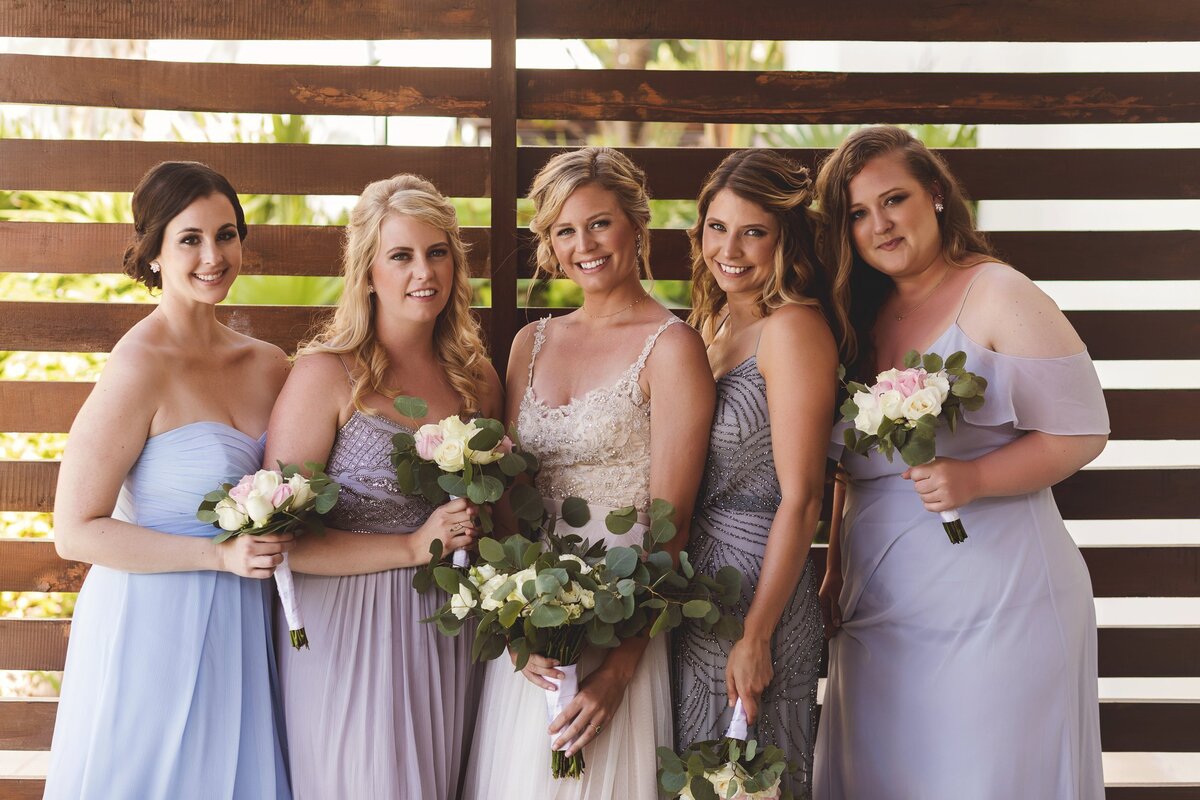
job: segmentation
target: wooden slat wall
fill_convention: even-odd
[[[987,4],[923,0],[898,11],[894,3],[872,0],[844,6],[752,0],[739,4],[647,3],[642,0],[426,0],[420,3],[265,0],[258,2],[167,0],[56,0],[52,5],[0,0],[0,36],[141,39],[491,39],[491,69],[352,67],[219,64],[0,54],[0,102],[135,109],[381,116],[425,115],[490,119],[491,147],[408,147],[0,139],[0,190],[129,192],[147,168],[166,158],[205,160],[246,193],[356,195],[367,182],[401,170],[426,175],[450,196],[492,198],[491,226],[466,230],[474,276],[492,279],[493,308],[481,314],[500,362],[517,327],[544,310],[518,308],[517,278],[531,276],[529,235],[516,229],[515,201],[557,147],[516,147],[517,120],[632,120],[717,123],[1063,123],[1200,122],[1200,84],[1195,73],[883,73],[595,71],[515,69],[515,38],[772,38],[777,40],[1098,42],[1200,40],[1200,5],[1169,0],[1093,0],[1086,12],[1066,0],[1024,0]],[[948,150],[943,154],[975,200],[1190,199],[1200,196],[1200,149]],[[1001,254],[1038,281],[1197,280],[1200,231],[1000,231],[991,236]],[[1200,469],[1086,470],[1055,488],[1056,499],[1069,520],[1200,518]],[[136,304],[0,302],[0,349],[105,352],[149,308]],[[130,230],[123,224],[0,223],[0,271],[57,274],[115,273]],[[1200,312],[1196,311],[1075,311],[1069,315],[1097,359],[1200,359]],[[1193,597],[1200,593],[1200,547],[1086,547],[1083,552],[1099,597]],[[1100,630],[1100,672],[1105,677],[1200,677],[1200,627],[1115,627]],[[1200,702],[1103,702],[1100,715],[1106,751],[1200,752]],[[253,228],[247,243],[247,275],[336,275],[343,231],[333,226],[266,225]],[[1200,389],[1106,391],[1115,439],[1200,439]],[[53,433],[67,430],[91,383],[0,381],[0,431]],[[49,542],[0,541],[0,590],[76,591],[88,567],[59,560]],[[717,148],[635,148],[628,151],[646,170],[655,198],[693,198],[703,178],[729,151]],[[61,669],[70,623],[62,620],[0,620],[0,669]],[[327,308],[225,307],[220,312],[235,328],[291,349]],[[52,509],[57,462],[0,462],[0,511],[48,511]],[[53,700],[0,700],[0,750],[48,749],[56,705]],[[659,279],[688,279],[688,243],[683,231],[655,233],[655,273]],[[1195,787],[1110,787],[1109,800],[1199,798]],[[41,780],[0,780],[0,797],[39,797]],[[808,148],[786,151],[813,168],[828,151]]]

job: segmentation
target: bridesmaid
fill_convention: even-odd
[[[630,505],[647,512],[652,496],[673,503],[680,532],[671,546],[681,549],[699,481],[713,405],[713,389],[699,337],[645,292],[639,277],[650,255],[649,204],[643,172],[617,150],[591,147],[555,155],[535,177],[530,194],[536,210],[530,226],[538,238],[537,265],[545,276],[560,274],[582,287],[583,307],[557,319],[546,318],[521,330],[515,339],[508,371],[508,419],[516,424],[523,444],[540,458],[538,489],[552,504],[574,494],[590,503],[592,523],[579,534],[614,545],[641,541],[644,524],[621,536],[609,533],[602,522],[609,509]],[[465,796],[469,800],[658,800],[655,747],[673,744],[667,645],[662,637],[632,639],[611,650],[588,649],[581,660],[579,694],[548,727],[543,689],[554,687],[546,678],[562,678],[557,662],[535,655],[518,675],[504,658],[489,663]],[[568,754],[582,749],[587,769],[581,779],[551,779],[550,741],[572,742]]]
[[[740,611],[745,619],[745,636],[732,646],[687,624],[676,637],[673,665],[677,746],[682,750],[697,740],[721,737],[730,717],[727,708],[740,698],[761,744],[777,744],[801,767],[791,789],[797,798],[810,797],[819,665],[823,640],[817,592],[819,577],[808,555],[820,513],[825,472],[825,451],[837,388],[837,347],[827,319],[825,273],[814,251],[811,183],[806,169],[769,150],[741,150],[729,156],[708,178],[699,196],[697,221],[689,232],[692,248],[692,322],[702,333],[717,386],[717,405],[700,503],[694,520],[689,551],[698,570],[712,575],[726,563],[737,567],[745,577]]]
[[[938,429],[938,459],[917,468],[844,452],[842,461],[850,480],[841,540],[832,544],[823,593],[839,631],[831,640],[829,677],[817,748],[815,797],[824,800],[872,797],[931,800],[1030,798],[1100,800],[1104,797],[1098,717],[1096,623],[1090,580],[1084,561],[1066,529],[1050,489],[1099,455],[1110,430],[1101,387],[1083,343],[1051,299],[1020,273],[995,259],[984,237],[974,227],[968,201],[941,159],[903,130],[885,125],[852,133],[821,167],[817,191],[829,224],[827,263],[836,266],[835,295],[854,323],[843,352],[851,376],[870,382],[883,369],[900,366],[906,351],[967,354],[967,368],[988,380],[985,405],[951,432]],[[935,512],[959,508],[969,539],[951,545]]]
[[[289,798],[270,626],[271,586],[265,582],[290,547],[292,535],[238,537],[214,546],[214,528],[194,518],[204,495],[229,478],[259,469],[270,408],[287,374],[287,358],[279,348],[237,333],[216,320],[215,305],[224,299],[241,266],[246,224],[236,193],[224,177],[198,162],[164,162],[146,173],[132,196],[135,238],[124,258],[127,275],[162,293],[158,306],[119,340],[97,384],[73,423],[56,490],[54,545],[62,558],[92,564],[75,607],[45,793],[45,798]]]
[[[444,599],[435,593],[420,595],[411,588],[415,567],[429,561],[429,543],[440,538],[447,552],[472,545],[476,534],[471,505],[460,499],[435,508],[422,498],[400,494],[390,460],[392,435],[454,414],[499,417],[503,406],[498,377],[488,361],[470,305],[469,268],[454,209],[429,181],[410,175],[400,175],[368,185],[351,214],[344,257],[344,291],[331,322],[302,350],[271,417],[266,463],[327,462],[327,473],[343,487],[324,536],[302,536],[290,557],[311,650],[292,651],[282,617],[277,630],[295,797],[301,798],[421,798],[449,800],[457,796],[466,745],[471,741],[477,698],[477,670],[470,660],[471,636],[445,637],[420,621],[434,612]],[[401,394],[424,397],[430,408],[427,420],[398,417],[391,400]]]

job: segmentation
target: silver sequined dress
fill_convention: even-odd
[[[781,497],[774,464],[765,383],[753,355],[726,374],[717,382],[717,403],[703,485],[687,549],[697,569],[711,575],[725,564],[736,566],[744,575],[742,599],[735,612],[745,617],[757,585],[768,536]],[[810,798],[822,628],[817,592],[818,576],[811,558],[806,564],[795,593],[783,611],[771,643],[774,677],[761,699],[760,718],[751,733],[761,744],[777,744],[801,767],[792,781],[796,798]],[[730,719],[726,690],[726,665],[730,644],[707,634],[690,624],[681,628],[675,637],[672,667],[677,745],[681,750],[695,741],[722,737]]]
[[[412,587],[413,567],[346,576],[295,575],[296,588],[311,649],[292,650],[282,614],[276,625],[294,798],[322,800],[361,798],[407,798],[425,800],[456,800],[476,715],[481,668],[470,661],[471,636],[468,631],[450,639],[420,620],[432,615],[446,599],[440,589],[419,595]],[[422,497],[400,494],[390,462],[391,436],[404,428],[390,419],[356,412],[337,433],[326,473],[343,487],[336,506],[326,518],[329,527],[398,539],[421,527],[435,508]]]

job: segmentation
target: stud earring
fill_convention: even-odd
[[[368,293],[370,294],[374,294],[375,290],[373,286],[369,284],[368,287]]]
[[[940,213],[944,212],[945,208],[944,204],[941,198],[936,198],[934,204],[934,208],[936,213]]]
[[[156,261],[152,261],[149,266],[151,272],[155,274],[159,274],[161,269],[160,264]]]

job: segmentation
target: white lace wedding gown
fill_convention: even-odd
[[[651,640],[626,691],[624,700],[601,734],[583,749],[586,766],[582,779],[552,779],[550,772],[550,745],[544,691],[526,680],[504,655],[488,664],[463,795],[468,800],[657,800],[655,748],[673,745],[667,641],[663,636]],[[639,357],[612,386],[595,389],[558,407],[547,406],[532,390],[534,362],[546,338],[547,317],[538,323],[530,360],[529,381],[519,409],[518,430],[523,446],[540,457],[541,467],[536,484],[549,505],[573,495],[588,501],[592,520],[584,529],[571,529],[592,541],[603,540],[612,545],[641,543],[643,524],[620,536],[608,533],[603,521],[609,510],[632,504],[643,512],[649,507],[650,439],[650,405],[637,380],[659,335],[678,319],[672,318],[648,338]],[[588,648],[580,664],[580,681],[599,665],[605,652]]]

